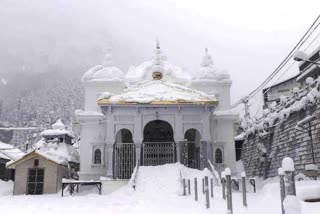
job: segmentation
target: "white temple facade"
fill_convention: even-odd
[[[190,72],[185,71],[180,68],[169,63],[157,44],[153,58],[136,67],[132,67],[125,73],[113,65],[110,50],[106,56],[102,64],[92,68],[83,75],[82,80],[85,87],[85,105],[84,110],[76,110],[76,115],[81,125],[80,160],[80,179],[86,180],[91,179],[98,179],[102,176],[118,179],[129,179],[137,163],[148,166],[179,162],[193,168],[202,169],[209,166],[210,161],[219,172],[226,167],[230,167],[232,171],[236,171],[235,148],[233,126],[238,120],[238,115],[230,110],[230,88],[232,82],[228,74],[219,70],[215,67],[207,49],[204,55],[198,71]]]

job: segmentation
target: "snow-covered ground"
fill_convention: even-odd
[[[10,191],[13,187],[12,182],[6,182],[0,181],[0,206],[1,210],[5,210],[7,214],[15,214],[19,213],[30,214],[46,213],[50,214],[73,213],[81,214],[96,213],[129,214],[164,214],[176,213],[204,214],[209,213],[226,214],[226,201],[223,200],[221,194],[221,186],[215,186],[214,191],[214,199],[210,198],[210,209],[206,209],[201,186],[201,176],[207,174],[207,171],[192,170],[182,167],[183,171],[182,175],[186,178],[198,177],[198,183],[199,201],[195,203],[194,198],[193,184],[190,196],[181,196],[180,173],[180,165],[176,164],[168,165],[153,167],[140,167],[138,175],[136,192],[129,186],[124,187],[109,195],[96,195],[96,188],[91,191],[83,192],[79,195],[62,197],[58,194],[33,196],[12,196]],[[233,192],[233,200],[234,214],[281,214],[279,185],[276,179],[261,183],[262,188],[258,189],[258,193],[248,193],[248,208],[242,207],[242,192]],[[320,210],[320,203],[306,203],[301,200],[313,196],[320,196],[320,181],[303,181],[297,183],[297,192],[302,208],[302,214],[318,214]]]

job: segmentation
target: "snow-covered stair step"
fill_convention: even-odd
[[[177,194],[181,191],[180,168],[180,164],[176,163],[174,164],[170,164],[155,166],[140,166],[137,177],[137,181],[136,192],[139,193],[143,193],[150,194],[148,193],[159,194]]]

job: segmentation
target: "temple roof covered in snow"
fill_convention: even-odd
[[[218,103],[216,99],[213,95],[209,95],[203,92],[191,89],[184,86],[167,81],[161,80],[148,80],[138,84],[130,86],[122,93],[117,95],[112,95],[108,93],[105,93],[99,98],[98,103],[99,105],[118,104],[138,103],[145,104],[206,104],[215,105]]]
[[[87,71],[82,77],[82,81],[85,82],[97,82],[102,81],[100,82],[106,81],[104,82],[113,81],[123,81],[124,79],[124,73],[118,68],[114,66],[113,67],[112,59],[111,50],[109,49],[102,63],[102,65],[97,65]]]
[[[167,59],[160,48],[159,43],[157,44],[154,55],[150,60],[144,62],[137,66],[131,66],[126,74],[118,68],[113,65],[111,52],[109,48],[102,65],[97,65],[87,71],[82,77],[82,81],[87,83],[96,82],[122,82],[127,85],[133,85],[148,80],[152,80],[152,74],[155,72],[161,72],[163,75],[163,80],[169,81],[177,84],[188,85],[194,82],[210,82],[211,84],[216,82],[231,83],[230,76],[226,71],[220,70],[215,66],[207,48],[201,62],[199,69],[189,71],[185,70],[178,66],[171,64]]]

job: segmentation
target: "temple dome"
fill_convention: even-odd
[[[175,83],[185,84],[189,82],[191,78],[191,77],[188,73],[183,71],[181,68],[170,63],[166,60],[166,56],[162,54],[162,52],[158,44],[157,43],[157,47],[154,53],[154,57],[150,60],[143,63],[135,67],[133,66],[129,68],[128,72],[125,77],[128,84],[134,84],[147,80],[151,80],[153,79],[152,75],[154,72],[158,72],[162,73],[163,77],[162,78],[163,80],[168,81]]]
[[[95,66],[87,71],[82,77],[82,81],[84,82],[91,81],[115,81],[113,82],[119,81],[123,81],[125,76],[123,72],[118,68],[114,66],[113,65],[112,60],[112,56],[109,50],[104,59],[102,63],[102,65],[99,65]]]
[[[195,73],[192,79],[194,80],[213,81],[220,81],[225,80],[230,81],[230,75],[225,71],[219,69],[214,66],[213,61],[211,57],[208,53],[208,49],[205,50],[205,55],[203,56],[202,61],[200,65],[200,69],[196,72]]]

